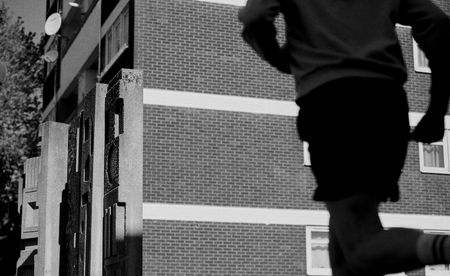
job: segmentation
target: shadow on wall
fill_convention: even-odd
[[[0,206],[0,267],[1,275],[8,276],[15,275],[16,271],[16,263],[19,257],[20,253],[20,237],[21,233],[20,224],[20,216],[17,210],[17,203],[13,202],[10,202],[3,197]]]
[[[34,259],[37,254],[37,249],[36,249],[32,251],[32,252],[19,268],[17,270],[17,276],[33,276],[34,274]],[[15,274],[11,274],[9,275],[13,275]]]

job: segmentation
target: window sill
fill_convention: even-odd
[[[423,67],[415,66],[415,71],[416,73],[420,73],[431,74],[431,69],[428,67]]]
[[[448,276],[450,275],[450,271],[432,271],[426,270],[425,272],[425,276]]]
[[[310,276],[331,276],[332,274],[332,272],[330,268],[311,268],[307,270],[307,275]]]
[[[421,168],[420,171],[421,173],[426,174],[435,174],[450,175],[450,171],[444,170],[446,169],[442,170],[436,169],[431,169]]]

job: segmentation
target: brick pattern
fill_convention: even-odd
[[[196,92],[257,97],[285,100],[291,100],[295,99],[294,84],[291,76],[281,74],[259,59],[242,40],[240,36],[241,26],[237,19],[237,12],[240,7],[189,0],[178,0],[172,1],[154,0],[148,1],[136,0],[135,47],[136,55],[134,68],[145,68],[144,87]],[[409,80],[405,87],[409,93],[411,110],[423,112],[426,108],[428,101],[429,74],[419,73],[414,72],[410,29],[400,28],[398,32],[409,74]],[[450,13],[449,1],[439,0],[435,3]],[[283,39],[282,17],[278,19],[277,24],[279,28],[279,41]]]
[[[404,58],[407,68],[408,76],[408,80],[405,85],[405,89],[408,94],[409,106],[411,111],[420,112],[425,112],[428,106],[429,95],[430,79],[430,74],[426,73],[421,73],[415,72],[414,67],[413,42],[410,28],[402,27],[398,27],[397,32],[402,49]]]
[[[295,96],[293,79],[289,76],[279,73],[257,57],[243,41],[240,35],[241,25],[237,18],[238,7],[208,3],[190,0],[176,0],[172,1],[158,0],[145,1],[139,0],[136,4],[136,23],[135,38],[136,56],[134,68],[145,68],[144,87],[229,95],[235,95],[288,100],[293,100]]]
[[[214,223],[159,221],[146,221],[144,223],[144,233],[143,242],[144,248],[149,248],[143,252],[143,275],[153,276],[166,275],[184,276],[189,275],[201,276],[224,275],[288,276],[306,275],[305,232],[304,227],[264,225]]]
[[[443,11],[450,15],[450,2],[446,0],[432,0],[432,2],[433,2],[442,9],[445,10]]]
[[[315,209],[323,209],[322,204],[310,201],[315,186],[314,180],[309,168],[303,166],[303,148],[297,137],[294,117],[289,117],[171,107],[145,106],[144,111],[144,186],[144,202],[252,207]],[[449,175],[423,174],[419,171],[418,145],[411,142],[408,157],[400,183],[402,200],[394,204],[386,204],[382,210],[387,212],[444,215],[450,214],[450,206],[446,203],[450,194]]]
[[[399,183],[401,190],[401,200],[397,203],[393,203],[385,204],[381,210],[386,212],[403,213],[412,213],[436,215],[450,215],[450,207],[449,202],[450,194],[449,175],[421,173],[420,170],[418,144],[411,142],[408,149],[408,156],[404,167],[403,174]]]
[[[414,71],[413,43],[412,40],[411,29],[401,27],[403,28],[397,28],[398,32],[397,32],[402,48],[405,61],[408,71],[408,80],[406,84],[405,83],[405,88],[408,93],[410,110],[418,112],[425,112],[428,106],[429,95],[430,79],[430,74],[424,73],[419,73]],[[433,0],[434,3],[450,15],[450,1],[444,0]]]
[[[144,173],[144,201],[155,202],[209,205],[316,209],[321,206],[311,202],[313,183],[312,174],[303,165],[302,148],[297,136],[294,117],[264,115],[195,109],[146,106],[144,113],[144,165],[146,169]]]
[[[323,209],[323,204],[311,201],[315,182],[309,169],[303,166],[303,149],[298,140],[295,128],[295,118],[289,117],[158,106],[144,106],[144,202],[275,208]],[[295,96],[293,81],[290,76],[280,74],[259,59],[240,38],[241,27],[237,19],[238,7],[188,0],[135,0],[135,53],[134,68],[144,68],[144,87],[285,100],[293,100]],[[144,225],[144,275],[306,275],[305,235],[304,226],[292,226],[195,222],[153,221],[145,220]],[[411,142],[408,157],[400,183],[402,200],[398,203],[383,204],[381,211],[386,212],[417,214],[450,215],[448,200],[450,193],[449,176],[419,173],[418,145]],[[398,28],[398,33],[408,69],[409,79],[405,86],[408,92],[410,111],[425,112],[428,102],[429,75],[414,72],[410,28]],[[450,13],[450,1],[436,0],[437,4]],[[422,270],[407,274],[411,276],[424,276]],[[276,23],[281,26],[282,18]],[[280,41],[283,31],[280,27]]]
[[[302,166],[302,148],[297,139],[293,118],[284,118],[275,116],[239,114],[226,112],[160,107],[146,107],[145,112],[145,181],[144,200],[154,202],[263,207],[316,209],[322,207],[310,201],[314,182],[309,171]],[[136,27],[137,67],[146,68],[145,86],[167,89],[284,99],[292,98],[287,94],[268,95],[271,91],[287,89],[286,80],[273,75],[273,70],[264,66],[240,39],[239,34],[240,26],[236,19],[237,7],[187,0],[169,1],[153,0],[148,2],[136,1]],[[386,206],[386,210],[396,212],[435,214],[448,214],[448,209],[444,203],[445,197],[439,196],[440,200],[424,200],[424,192],[429,195],[446,195],[449,186],[444,184],[448,176],[423,174],[419,173],[417,145],[412,143],[409,160],[406,164],[401,183],[403,200],[398,204]],[[398,32],[410,77],[405,87],[409,94],[410,110],[424,113],[428,103],[429,75],[414,72],[410,29],[399,27]],[[232,62],[223,63],[213,58],[212,53],[241,57]],[[245,67],[250,64],[259,71],[250,71],[253,76],[247,79]],[[220,80],[214,77],[214,70],[223,70]],[[249,79],[256,84],[248,87],[241,86]],[[205,82],[201,83],[194,81],[200,76]],[[447,2],[441,1],[443,7],[448,6]],[[269,82],[274,82],[275,90]],[[244,83],[227,82],[231,80]]]
[[[159,276],[166,275],[185,276],[189,275],[202,276],[224,275],[291,276],[307,275],[306,258],[306,235],[305,226],[269,225],[197,222],[156,221],[144,220],[143,246],[149,250],[143,250],[143,276]],[[424,269],[407,272],[407,276],[425,276]]]

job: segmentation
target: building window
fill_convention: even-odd
[[[112,60],[113,46],[113,34],[111,31],[106,34],[106,49],[105,56],[106,64],[110,62]]]
[[[450,274],[450,267],[448,264],[445,264],[441,265],[425,266],[425,276],[449,276]],[[425,231],[426,233],[437,234],[443,234],[447,235],[450,234],[450,232],[446,231]]]
[[[328,227],[306,227],[306,246],[307,268],[307,275],[332,275],[330,265],[328,251]]]
[[[129,10],[127,6],[120,15],[112,25],[110,29],[106,32],[105,36],[104,57],[104,72],[108,70],[108,69],[128,47],[129,41]]]
[[[304,166],[311,166],[311,163],[309,151],[309,146],[308,142],[304,141],[303,144],[303,160]]]
[[[413,47],[414,63],[414,67],[416,72],[427,73],[431,73],[431,70],[428,65],[428,60],[425,55],[424,53],[419,47],[416,41],[413,38]]]
[[[445,118],[445,130],[443,140],[430,144],[418,143],[420,172],[425,173],[450,174],[450,116],[446,115]],[[410,112],[409,117],[411,127],[415,128],[424,115],[424,113]]]
[[[306,246],[307,268],[307,275],[314,275],[323,276],[321,275],[331,276],[332,274],[329,259],[328,246],[329,240],[327,227],[313,226],[306,226]],[[404,273],[397,273],[393,274],[388,274],[384,276],[408,276]],[[435,274],[425,275],[428,276],[439,276],[441,275]],[[445,274],[445,276],[449,276],[450,274]]]
[[[450,170],[449,166],[450,158],[449,146],[450,142],[450,130],[446,130],[445,134],[442,140],[434,143],[429,144],[419,143],[420,170],[424,173],[435,173],[450,174]]]
[[[450,269],[448,264],[444,264],[446,265],[440,265],[426,266],[425,271],[425,276],[449,276],[450,274]]]

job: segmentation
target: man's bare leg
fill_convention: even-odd
[[[343,255],[334,255],[332,263],[338,268],[335,276],[346,275],[341,273],[354,273],[347,275],[364,276],[376,276],[415,269],[425,266],[417,257],[417,244],[422,232],[411,229],[396,229],[384,230],[378,215],[378,202],[374,196],[368,195],[357,195],[345,199],[326,203],[328,209],[330,213],[330,233],[332,233],[330,241],[330,255],[336,253],[336,242],[338,245]],[[345,266],[338,264],[342,262],[342,258],[345,262]]]
[[[334,232],[334,228],[330,227],[329,232],[329,244],[328,248],[330,261],[330,265],[332,270],[332,275],[335,276],[355,276],[354,274],[350,272],[346,263],[345,258],[336,236]]]

